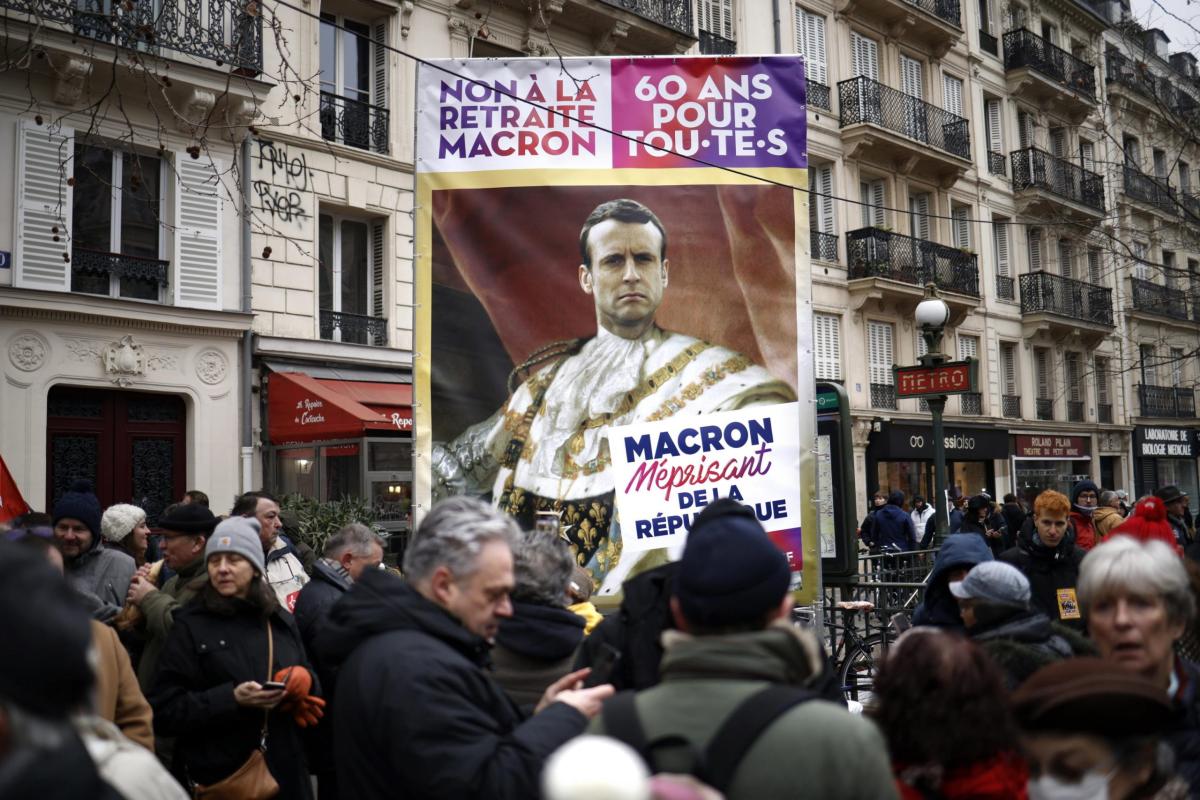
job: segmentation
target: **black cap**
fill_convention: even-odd
[[[1168,504],[1187,496],[1187,494],[1181,491],[1179,487],[1175,485],[1169,485],[1159,489],[1155,492],[1155,496],[1162,500],[1164,504]]]
[[[160,529],[178,533],[205,535],[210,535],[219,521],[208,507],[193,503],[178,505],[170,509],[167,514],[160,518],[157,525]]]

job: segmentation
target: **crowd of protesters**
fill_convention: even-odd
[[[553,800],[764,798],[1180,798],[1200,795],[1200,664],[1194,663],[1199,572],[1186,494],[1170,485],[1128,507],[1122,496],[1083,480],[1067,495],[1043,490],[1028,507],[1015,497],[954,496],[951,533],[938,543],[933,509],[923,498],[876,494],[860,533],[866,546],[888,553],[939,545],[922,601],[880,668],[864,714],[850,713],[818,635],[793,621],[791,570],[750,510],[731,500],[718,500],[696,516],[680,559],[630,577],[620,607],[603,618],[591,602],[592,583],[562,537],[526,531],[485,503],[464,497],[443,501],[426,514],[396,569],[385,568],[386,541],[368,526],[353,523],[331,534],[319,555],[287,535],[278,501],[262,491],[242,495],[219,517],[199,491],[159,514],[152,533],[144,510],[124,503],[103,509],[89,485],[80,481],[49,510],[13,520],[0,552],[0,798],[547,798]]]

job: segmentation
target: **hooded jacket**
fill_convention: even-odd
[[[1030,583],[1032,605],[1053,620],[1081,632],[1086,630],[1081,613],[1076,590],[1080,564],[1086,553],[1075,544],[1070,535],[1065,536],[1054,549],[1040,543],[1034,535],[1034,524],[1032,518],[1026,522],[1018,538],[1018,545],[1002,554],[999,559],[1020,569]]]
[[[1124,518],[1117,509],[1107,506],[1102,506],[1097,508],[1092,517],[1092,523],[1095,529],[1097,545],[1108,537],[1112,530],[1123,522]]]
[[[1040,610],[1013,610],[1012,614],[1002,619],[976,625],[968,630],[968,635],[987,652],[1004,672],[1010,690],[1015,689],[1039,669],[1057,661],[1077,656],[1096,655],[1095,647],[1080,634],[1064,626],[1055,624]]]
[[[760,631],[693,637],[678,631],[666,632],[661,684],[636,694],[635,706],[648,742],[664,741],[654,752],[657,769],[671,773],[688,772],[695,764],[695,753],[703,752],[718,729],[741,703],[771,683],[812,688],[823,663],[820,647],[811,634],[783,622]],[[758,736],[737,767],[725,795],[730,800],[795,797],[883,800],[897,796],[883,738],[874,726],[831,702],[815,699],[797,705],[779,716]],[[592,721],[589,733],[605,734],[603,714]],[[683,743],[669,746],[668,738]]]
[[[970,568],[981,562],[993,560],[991,549],[982,537],[973,535],[953,535],[946,538],[937,556],[929,578],[923,602],[915,609],[912,620],[913,624],[962,630],[964,627],[957,602],[948,589],[948,571],[957,568]]]
[[[571,667],[584,635],[585,619],[565,608],[522,602],[513,602],[513,617],[501,621],[492,654],[495,679],[518,705],[532,705],[537,703],[548,686],[571,671]]]
[[[584,730],[586,718],[565,703],[555,703],[527,719],[488,673],[488,642],[464,628],[459,621],[395,575],[372,570],[365,572],[331,611],[330,624],[318,632],[316,648],[323,662],[339,670],[333,723],[339,791],[343,797],[411,799],[537,798],[542,764],[555,749]]]
[[[106,622],[114,618],[123,607],[131,580],[136,571],[134,559],[123,551],[103,547],[100,532],[94,531],[89,549],[81,555],[65,564],[65,574],[83,599],[87,608],[95,619]]]
[[[915,550],[917,546],[917,539],[912,517],[902,510],[903,494],[899,492],[893,492],[888,498],[888,502],[875,512],[871,535],[873,540],[867,543],[873,547],[881,548],[894,547],[904,551]]]

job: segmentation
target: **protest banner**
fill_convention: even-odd
[[[664,555],[627,549],[628,531],[614,511],[614,461],[607,434],[616,426],[656,423],[783,403],[794,410],[800,458],[790,477],[805,498],[815,497],[815,416],[812,409],[811,321],[807,197],[807,182],[803,65],[797,57],[615,58],[438,61],[420,68],[417,81],[415,394],[416,456],[414,483],[417,517],[439,498],[463,493],[484,497],[531,529],[538,514],[554,513],[579,562],[596,578],[598,602],[615,602],[623,579]],[[816,565],[816,540],[804,540],[801,562],[806,572]],[[817,531],[812,504],[801,504],[799,528]]]

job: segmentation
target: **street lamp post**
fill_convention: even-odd
[[[916,306],[915,319],[926,345],[926,354],[918,359],[923,367],[934,368],[947,361],[946,355],[941,352],[943,330],[949,319],[950,311],[948,305],[938,296],[935,284],[927,283],[925,298]],[[943,419],[947,395],[941,394],[925,397],[931,412],[934,453],[934,475],[936,546],[940,547],[947,533],[948,525],[945,490],[946,482],[946,468]]]

